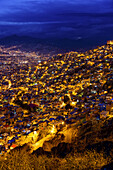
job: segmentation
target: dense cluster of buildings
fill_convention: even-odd
[[[36,53],[28,53],[22,52],[18,50],[7,49],[2,47],[0,49],[0,133],[0,154],[2,154],[17,146],[16,143],[22,135],[28,135],[32,132],[32,138],[34,133],[38,133],[40,130],[47,129],[49,134],[54,132],[51,131],[51,127],[55,127],[58,130],[63,127],[67,126],[71,124],[76,124],[76,128],[80,126],[84,123],[87,123],[90,119],[92,123],[95,121],[99,121],[102,119],[111,118],[113,115],[113,45],[108,43],[107,45],[102,46],[95,49],[84,52],[71,52],[63,54],[59,54],[50,58],[46,57],[43,61],[40,55],[39,57]]]

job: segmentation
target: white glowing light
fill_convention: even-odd
[[[36,130],[35,132],[34,130],[34,134],[37,134]]]
[[[51,130],[51,133],[54,133],[55,131],[55,127],[54,124]]]

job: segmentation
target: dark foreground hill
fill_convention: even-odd
[[[57,133],[53,139],[49,141],[45,141],[42,148],[40,148],[35,151],[31,154],[28,152],[30,151],[29,144],[26,144],[20,147],[16,148],[7,155],[7,159],[2,161],[0,165],[2,170],[3,169],[13,169],[15,168],[21,170],[24,166],[24,169],[48,169],[46,170],[52,169],[50,170],[59,169],[76,169],[104,169],[104,167],[108,168],[112,167],[113,155],[113,136],[112,132],[113,126],[113,119],[111,118],[112,119],[107,119],[100,122],[95,122],[93,125],[90,120],[86,125],[82,125],[78,130],[78,134],[75,138],[74,134],[71,143],[69,143],[63,142],[65,138],[65,136]],[[45,151],[49,146],[51,151]]]

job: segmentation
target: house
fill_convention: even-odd
[[[107,42],[108,45],[113,45],[113,40],[110,40],[108,41]]]
[[[109,111],[104,111],[100,112],[100,118],[105,118],[109,115]]]
[[[41,121],[37,124],[39,124],[39,130],[44,129],[42,128],[46,127],[48,122],[46,121],[42,122],[44,121]]]

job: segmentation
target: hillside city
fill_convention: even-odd
[[[97,123],[107,119],[113,119],[113,42],[108,40],[107,44],[85,52],[76,52],[72,51],[67,53],[58,54],[51,56],[50,54],[43,56],[37,52],[29,52],[21,51],[17,46],[9,47],[0,46],[0,156],[6,154],[16,147],[24,145],[26,143],[30,143],[31,151],[32,152],[43,145],[44,141],[48,140],[57,133],[63,131],[63,133],[67,133],[67,129],[74,126],[77,131],[83,124],[87,124],[89,120],[93,123]],[[70,141],[69,135],[67,141]]]

